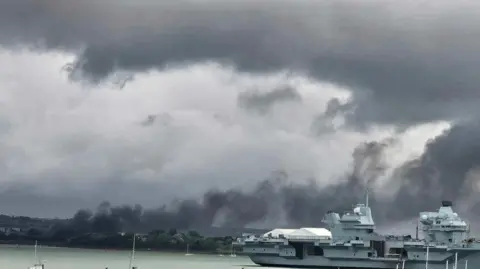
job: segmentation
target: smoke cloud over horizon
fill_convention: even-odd
[[[442,199],[454,201],[454,206],[463,218],[478,220],[474,217],[480,212],[480,199],[465,200],[474,196],[478,189],[470,187],[472,178],[465,177],[473,167],[477,167],[480,163],[464,163],[464,170],[448,171],[431,174],[434,170],[446,169],[447,164],[455,161],[463,163],[462,157],[452,153],[453,148],[461,145],[450,144],[453,138],[465,132],[480,131],[477,125],[467,125],[455,126],[428,143],[425,154],[394,169],[394,174],[404,174],[396,179],[402,182],[393,182],[383,188],[399,188],[393,197],[377,196],[377,192],[382,192],[382,187],[375,187],[376,180],[386,172],[385,153],[386,149],[398,142],[393,138],[377,141],[366,142],[356,147],[352,155],[353,161],[353,170],[335,185],[321,187],[314,180],[301,184],[292,184],[286,173],[281,171],[272,173],[271,177],[258,182],[252,190],[248,191],[233,189],[222,191],[214,189],[207,191],[200,200],[188,199],[155,209],[142,209],[141,205],[131,206],[125,205],[116,207],[107,202],[102,203],[95,214],[85,210],[79,210],[72,219],[72,225],[80,227],[88,218],[93,229],[98,230],[95,225],[110,225],[105,231],[116,231],[140,229],[146,230],[175,228],[184,230],[214,227],[239,228],[261,228],[265,229],[278,227],[323,226],[321,220],[328,209],[341,213],[348,210],[357,203],[364,203],[366,188],[370,190],[370,202],[377,225],[385,227],[416,218],[421,211],[435,211],[440,207]],[[455,186],[449,186],[450,176],[462,179],[455,182]],[[480,150],[471,148],[472,154]]]
[[[477,111],[480,106],[480,77],[475,70],[480,70],[480,1],[407,1],[290,1],[212,0],[140,1],[0,0],[0,213],[65,218],[80,208],[93,209],[102,201],[108,201],[92,212],[80,211],[74,218],[79,224],[87,222],[101,229],[117,229],[138,225],[174,225],[179,227],[212,226],[257,227],[318,225],[325,212],[330,209],[343,211],[363,198],[366,187],[370,190],[375,219],[380,223],[412,219],[421,210],[435,210],[442,199],[453,200],[458,211],[467,217],[475,217],[480,208],[477,192],[480,185],[480,118]]]

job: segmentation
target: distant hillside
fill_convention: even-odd
[[[66,222],[66,220],[58,219],[34,218],[23,216],[18,216],[0,215],[0,228],[10,228],[29,229],[33,228],[41,230],[45,230],[49,229],[55,225],[61,224]]]
[[[3,228],[18,228],[26,231],[29,229],[34,228],[40,230],[48,230],[55,226],[67,223],[69,219],[56,219],[38,218],[34,218],[23,216],[18,216],[0,215],[0,230]],[[237,228],[217,227],[204,227],[202,228],[178,229],[179,231],[186,232],[193,230],[204,236],[211,237],[218,237],[231,236],[235,237],[240,236],[244,233],[263,234],[269,231],[270,229]],[[147,227],[138,227],[135,231],[128,229],[127,232],[148,233],[153,229],[147,229]],[[177,227],[163,227],[160,223],[157,228],[161,229],[175,228]]]

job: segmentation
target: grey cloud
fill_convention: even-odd
[[[177,198],[178,190],[183,190],[184,184],[177,182],[146,182],[139,180],[135,181],[131,180],[124,180],[119,177],[104,181],[98,180],[89,184],[89,186],[80,186],[69,181],[68,176],[61,180],[57,178],[52,178],[48,179],[42,178],[36,182],[18,182],[2,183],[2,188],[0,192],[0,210],[3,214],[22,215],[37,217],[56,217],[63,218],[73,216],[73,213],[78,210],[80,204],[82,208],[95,209],[101,201],[109,200],[111,204],[141,204],[147,208],[155,208],[163,204],[168,204]],[[193,194],[185,194],[188,196]]]
[[[142,121],[141,121],[140,125],[145,127],[154,125],[155,124],[159,124],[163,126],[169,126],[173,121],[174,120],[172,116],[168,113],[161,113],[159,114],[153,114],[147,115],[146,119]]]
[[[478,189],[477,185],[479,181],[478,173],[472,177],[470,173],[475,171],[480,166],[480,122],[476,120],[459,123],[441,135],[431,140],[427,145],[423,154],[418,158],[407,162],[397,169],[397,177],[403,179],[399,190],[393,199],[400,205],[395,212],[391,212],[391,218],[407,215],[412,215],[421,207],[434,207],[440,199],[449,199],[457,202],[467,214],[477,214],[480,209],[480,200],[475,198]]]
[[[345,86],[352,90],[355,110],[349,117],[350,122],[364,122],[395,123],[403,125],[441,119],[456,119],[468,116],[477,110],[479,94],[477,87],[480,81],[476,72],[480,64],[477,48],[480,43],[478,3],[444,1],[432,3],[368,1],[356,3],[349,1],[321,2],[301,1],[283,2],[221,1],[204,1],[200,2],[182,1],[155,3],[137,0],[134,4],[120,1],[46,1],[14,0],[0,3],[0,43],[11,48],[19,44],[42,50],[46,49],[67,50],[79,54],[72,70],[97,83],[119,69],[136,72],[165,68],[171,65],[208,61],[212,60],[234,65],[240,70],[251,72],[268,72],[288,69],[309,74],[319,79]]]
[[[344,124],[337,125],[333,122],[340,117],[344,117],[342,118],[348,120],[351,118],[351,113],[354,112],[354,108],[351,102],[342,103],[338,98],[331,98],[327,103],[325,111],[317,116],[312,120],[311,129],[312,133],[318,136],[327,133],[336,132],[339,128],[343,128],[348,127]],[[356,127],[365,127],[357,122],[353,122]]]
[[[148,115],[147,119],[142,122],[141,125],[145,126],[149,126],[153,124],[154,124],[154,123],[156,119],[156,115]]]
[[[240,93],[238,97],[237,102],[240,107],[250,111],[258,113],[263,114],[267,113],[272,106],[277,103],[288,102],[296,102],[301,101],[301,97],[299,93],[293,88],[289,86],[285,86],[266,92],[261,92],[257,90],[252,91],[248,91]]]
[[[11,125],[7,120],[0,118],[0,137],[4,134],[5,134],[10,130],[11,126]]]
[[[327,103],[327,105],[324,113],[325,117],[330,118],[332,118],[336,116],[340,113],[344,111],[348,106],[348,104],[342,104],[340,100],[337,98],[331,98]]]

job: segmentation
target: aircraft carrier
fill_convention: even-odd
[[[396,269],[445,269],[480,268],[480,243],[470,236],[469,224],[458,216],[453,210],[451,201],[442,201],[441,207],[435,212],[420,212],[416,237],[408,236],[382,235],[376,232],[376,228],[368,202],[368,193],[365,203],[354,206],[353,210],[345,213],[341,216],[334,212],[327,212],[322,222],[327,223],[328,228],[275,229],[261,236],[245,235],[237,240],[244,254],[248,255],[255,264],[270,267],[337,269]],[[423,239],[419,239],[419,230]]]

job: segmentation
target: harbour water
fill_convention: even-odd
[[[128,251],[104,250],[92,250],[44,247],[39,247],[38,251],[38,255],[40,259],[45,261],[46,269],[106,269],[127,269],[129,262],[131,253]],[[249,258],[243,256],[231,257],[228,255],[223,256],[209,255],[203,255],[199,254],[187,256],[181,253],[176,254],[148,251],[137,251],[135,254],[135,260],[134,265],[141,269],[158,269],[162,268],[177,269],[240,269],[244,266],[249,266],[253,265]],[[34,246],[0,246],[0,269],[26,269],[35,263],[34,252]]]

